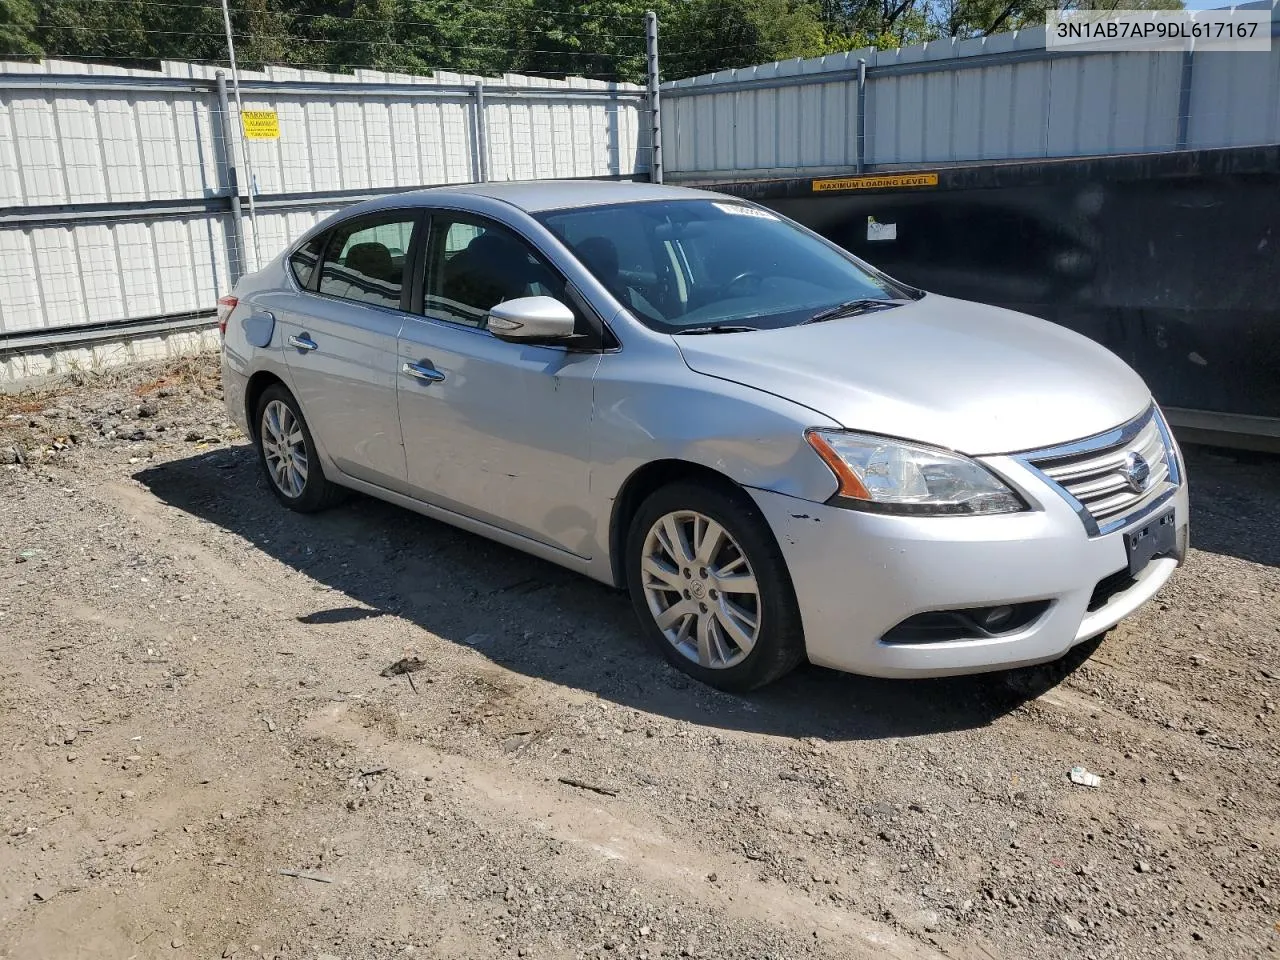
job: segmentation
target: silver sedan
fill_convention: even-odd
[[[1189,541],[1186,483],[1178,448],[1147,387],[1121,360],[1086,338],[1029,316],[932,294],[901,284],[783,216],[741,199],[688,189],[598,182],[542,182],[439,188],[355,205],[321,223],[220,302],[226,404],[256,443],[270,491],[289,508],[313,512],[356,490],[470,530],[629,591],[643,630],[670,662],[704,682],[735,691],[764,685],[804,660],[864,674],[904,677],[976,672],[1048,661],[1114,625],[1155,594],[1182,561]]]

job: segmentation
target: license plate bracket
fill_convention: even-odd
[[[1170,510],[1149,521],[1142,526],[1124,534],[1124,539],[1128,560],[1129,576],[1136,577],[1155,557],[1174,554],[1176,547],[1176,532],[1174,511]]]

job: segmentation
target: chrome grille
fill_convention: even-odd
[[[1158,412],[1153,408],[1136,420],[1116,430],[1092,439],[1025,455],[1026,462],[1060,487],[1092,520],[1097,532],[1104,532],[1122,525],[1130,518],[1168,497],[1179,483],[1176,461]],[[1144,463],[1147,471],[1146,479],[1139,484]]]

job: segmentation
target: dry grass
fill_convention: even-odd
[[[218,372],[216,364],[211,364],[208,357],[180,358],[171,362],[165,366],[158,376],[150,377],[137,384],[132,391],[135,396],[142,397],[151,395],[161,390],[197,386],[207,389],[218,381]]]
[[[152,395],[163,389],[175,390],[197,385],[206,390],[217,386],[220,379],[219,359],[217,354],[203,354],[197,356],[125,366],[98,372],[74,371],[56,380],[43,382],[39,388],[10,393],[0,392],[0,417],[37,413],[55,404],[57,398],[65,396],[76,388],[94,386],[116,386],[128,388],[137,398]]]
[[[55,391],[40,391],[7,395],[0,393],[0,417],[38,413],[47,408],[56,396]]]
[[[135,396],[140,397],[148,396],[169,385],[169,381],[165,378],[158,378],[143,382],[133,388],[132,392]]]

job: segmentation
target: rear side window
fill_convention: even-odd
[[[328,246],[319,281],[319,292],[344,299],[391,308],[399,308],[404,284],[405,266],[415,227],[415,218],[402,212],[377,219],[362,218],[358,221],[336,227]]]
[[[308,241],[290,256],[289,261],[291,269],[299,285],[305,289],[309,286],[311,280],[322,252],[327,234],[322,234]]]

